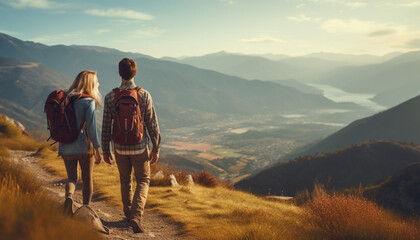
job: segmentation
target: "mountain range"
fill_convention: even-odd
[[[321,140],[306,147],[300,154],[310,154],[318,152],[327,152],[351,145],[371,140],[384,139],[407,142],[412,142],[416,144],[420,144],[420,110],[420,96],[417,96],[392,108],[365,118],[357,120],[333,134]]]
[[[275,81],[286,80],[293,80],[303,82],[312,82],[316,81],[325,74],[337,68],[348,66],[355,66],[382,62],[400,54],[398,53],[393,53],[382,56],[341,54],[325,53],[316,53],[294,57],[282,55],[250,55],[238,54],[223,51],[196,57],[187,57],[180,59],[170,59],[176,61],[205,69],[208,69],[231,75],[238,76],[250,80],[255,79]]]
[[[209,70],[205,70],[183,64],[156,59],[142,54],[122,52],[114,49],[90,46],[49,46],[32,42],[20,40],[4,34],[0,34],[0,48],[1,56],[24,62],[28,65],[40,63],[48,67],[51,71],[62,75],[53,77],[44,84],[55,82],[63,85],[54,84],[50,88],[45,87],[41,89],[48,89],[69,86],[73,77],[82,70],[87,69],[97,71],[101,86],[100,91],[104,94],[120,84],[117,66],[118,62],[124,57],[134,58],[140,68],[135,82],[151,92],[157,106],[159,116],[163,127],[186,126],[196,123],[217,119],[226,114],[237,114],[244,115],[273,113],[332,108],[356,108],[355,104],[338,104],[319,95],[303,93],[293,88],[270,82],[257,80],[251,81]],[[37,83],[44,81],[43,75],[47,75],[46,70],[42,73],[28,74],[37,79],[15,77],[13,82],[24,85],[31,81]],[[35,104],[42,105],[45,97],[29,96]],[[32,105],[23,110],[42,117],[43,113],[38,112],[39,106],[34,112]],[[38,68],[19,68],[19,71],[38,71]],[[9,106],[14,103],[23,106],[11,100]],[[1,111],[11,112],[9,108]],[[0,98],[7,99],[4,94]],[[7,76],[0,76],[4,80]],[[25,123],[24,119],[17,119]],[[44,95],[36,93],[37,96]]]
[[[45,123],[42,118],[44,102],[39,100],[45,100],[46,96],[54,89],[67,87],[67,83],[71,81],[71,78],[52,69],[42,64],[31,62],[24,62],[8,58],[0,57],[0,111],[5,114],[13,118],[20,120],[28,129],[40,128],[45,127]]]
[[[265,80],[289,80],[312,81],[321,75],[335,68],[348,65],[345,63],[310,57],[292,57],[275,61],[259,56],[235,54],[224,52],[219,52],[202,56],[184,58],[178,61],[178,62],[187,64],[201,68],[208,69],[250,80],[256,79]]]
[[[362,66],[349,66],[336,69],[322,76],[319,82],[325,84],[337,87],[349,92],[360,93],[367,93],[377,95],[372,99],[380,104],[390,107],[409,99],[420,94],[420,51],[414,51],[399,55],[385,62],[381,63]]]
[[[394,106],[419,94],[420,83],[419,78],[420,51],[416,51],[404,53],[396,52],[387,54],[383,56],[322,53],[316,53],[295,57],[279,55],[276,59],[275,55],[247,55],[230,53],[223,51],[202,56],[181,58],[170,60],[192,65],[200,68],[213,70],[227,74],[241,77],[250,80],[255,79],[268,80],[289,86],[293,82],[293,87],[310,83],[327,84],[352,93],[365,93],[374,95],[372,100],[379,104],[389,107]]]

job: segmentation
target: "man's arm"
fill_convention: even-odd
[[[112,101],[111,94],[107,94],[105,98],[104,109],[103,119],[102,126],[102,147],[104,159],[104,161],[111,165],[112,162],[112,157],[110,153],[111,130],[112,118]]]
[[[146,126],[148,133],[149,136],[153,146],[151,159],[151,163],[153,163],[157,161],[159,156],[159,151],[161,138],[160,133],[157,115],[156,112],[151,95],[146,90],[146,96],[145,98],[146,102],[145,106],[146,106],[144,118],[144,123]]]

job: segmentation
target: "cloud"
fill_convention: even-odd
[[[369,5],[365,2],[357,2],[342,0],[309,0],[310,2],[319,3],[323,3],[330,4],[332,3],[337,4],[341,4],[348,7],[352,8],[356,8],[363,7]]]
[[[304,3],[297,5],[296,8],[301,8],[306,6],[306,4]]]
[[[58,42],[62,42],[63,40],[67,40],[73,38],[80,38],[81,35],[83,35],[83,33],[79,31],[76,32],[60,34],[45,35],[41,35],[37,37],[31,38],[28,40],[35,42],[39,42],[45,44],[55,44]]]
[[[356,8],[363,7],[367,5],[367,3],[361,2],[347,2],[349,3],[345,3],[345,5],[352,8]]]
[[[309,0],[310,2],[323,3],[336,3],[341,1],[339,0]]]
[[[319,21],[322,19],[318,18],[312,18],[307,16],[303,14],[301,14],[297,16],[292,16],[286,17],[290,20],[299,22],[310,21]]]
[[[0,28],[0,33],[2,33],[10,36],[17,37],[21,36],[21,33],[12,31],[5,30],[1,30]]]
[[[384,5],[394,7],[420,7],[420,2],[418,1],[413,1],[415,2],[403,3],[391,3],[389,2],[384,4]]]
[[[114,9],[101,10],[97,9],[86,10],[85,13],[90,15],[97,16],[113,18],[125,19],[142,20],[153,20],[154,16],[140,12],[131,10],[119,9],[114,8]]]
[[[101,34],[111,32],[111,30],[107,29],[98,29],[94,31],[96,35],[97,33],[98,35]]]
[[[345,20],[337,19],[331,19],[326,21],[322,24],[322,28],[326,31],[330,33],[351,33],[363,35],[372,37],[373,36],[383,36],[388,35],[399,32],[402,32],[406,30],[406,26],[383,24],[370,21],[360,21],[356,19]]]
[[[236,3],[235,1],[231,0],[220,0],[220,2],[226,3],[230,5],[232,5]]]
[[[420,38],[414,38],[416,39],[412,39],[407,42],[406,41],[405,47],[410,48],[416,49],[420,48]]]
[[[247,39],[243,39],[239,40],[242,42],[251,43],[255,43],[272,42],[284,42],[283,40],[267,35],[260,35],[262,36]]]
[[[369,47],[371,50],[376,49],[377,52],[380,49],[389,51],[389,49],[396,49],[403,50],[401,49],[420,48],[420,32],[417,30],[408,28],[407,26],[394,24],[387,24],[370,21],[362,21],[355,19],[344,20],[338,19],[329,19],[331,20],[324,21],[321,27],[326,31],[333,34],[348,34],[344,37],[350,40],[356,45],[364,45],[364,48]]]
[[[158,37],[164,33],[165,31],[165,30],[157,28],[151,28],[149,29],[142,29],[136,30],[130,33],[130,36],[134,38],[141,39],[154,38]]]
[[[385,30],[380,30],[371,32],[367,34],[366,35],[366,36],[371,37],[378,37],[394,34],[396,33],[396,30],[392,29],[383,29]]]
[[[70,4],[66,4],[54,2],[47,0],[18,0],[6,1],[2,0],[1,2],[2,2],[14,8],[22,9],[24,8],[28,8],[47,9],[59,8],[67,6]]]

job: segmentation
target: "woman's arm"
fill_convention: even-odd
[[[100,149],[100,145],[97,128],[96,125],[96,115],[95,111],[96,107],[95,101],[93,99],[89,101],[88,106],[86,110],[85,117],[86,115],[86,130],[90,139],[92,142],[94,149],[95,163],[98,164],[101,162],[101,157],[99,149]]]
[[[96,122],[96,115],[95,111],[96,105],[95,107],[95,102],[93,99],[89,101],[88,106],[85,113],[86,119],[86,130],[90,139],[92,142],[94,149],[99,148],[101,147],[98,134]]]

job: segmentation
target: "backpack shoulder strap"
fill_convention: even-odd
[[[75,99],[88,98],[92,98],[89,94],[85,93],[81,93],[83,94],[75,94],[70,97],[69,98],[70,101],[77,100]]]
[[[114,88],[112,91],[115,93],[119,92],[121,90],[118,88]]]
[[[89,94],[85,93],[83,93],[78,97],[81,98],[92,98]]]
[[[137,92],[137,101],[140,106],[141,102],[140,99],[141,101],[139,94],[140,96],[140,92],[142,88],[143,87],[138,86],[134,88]]]

